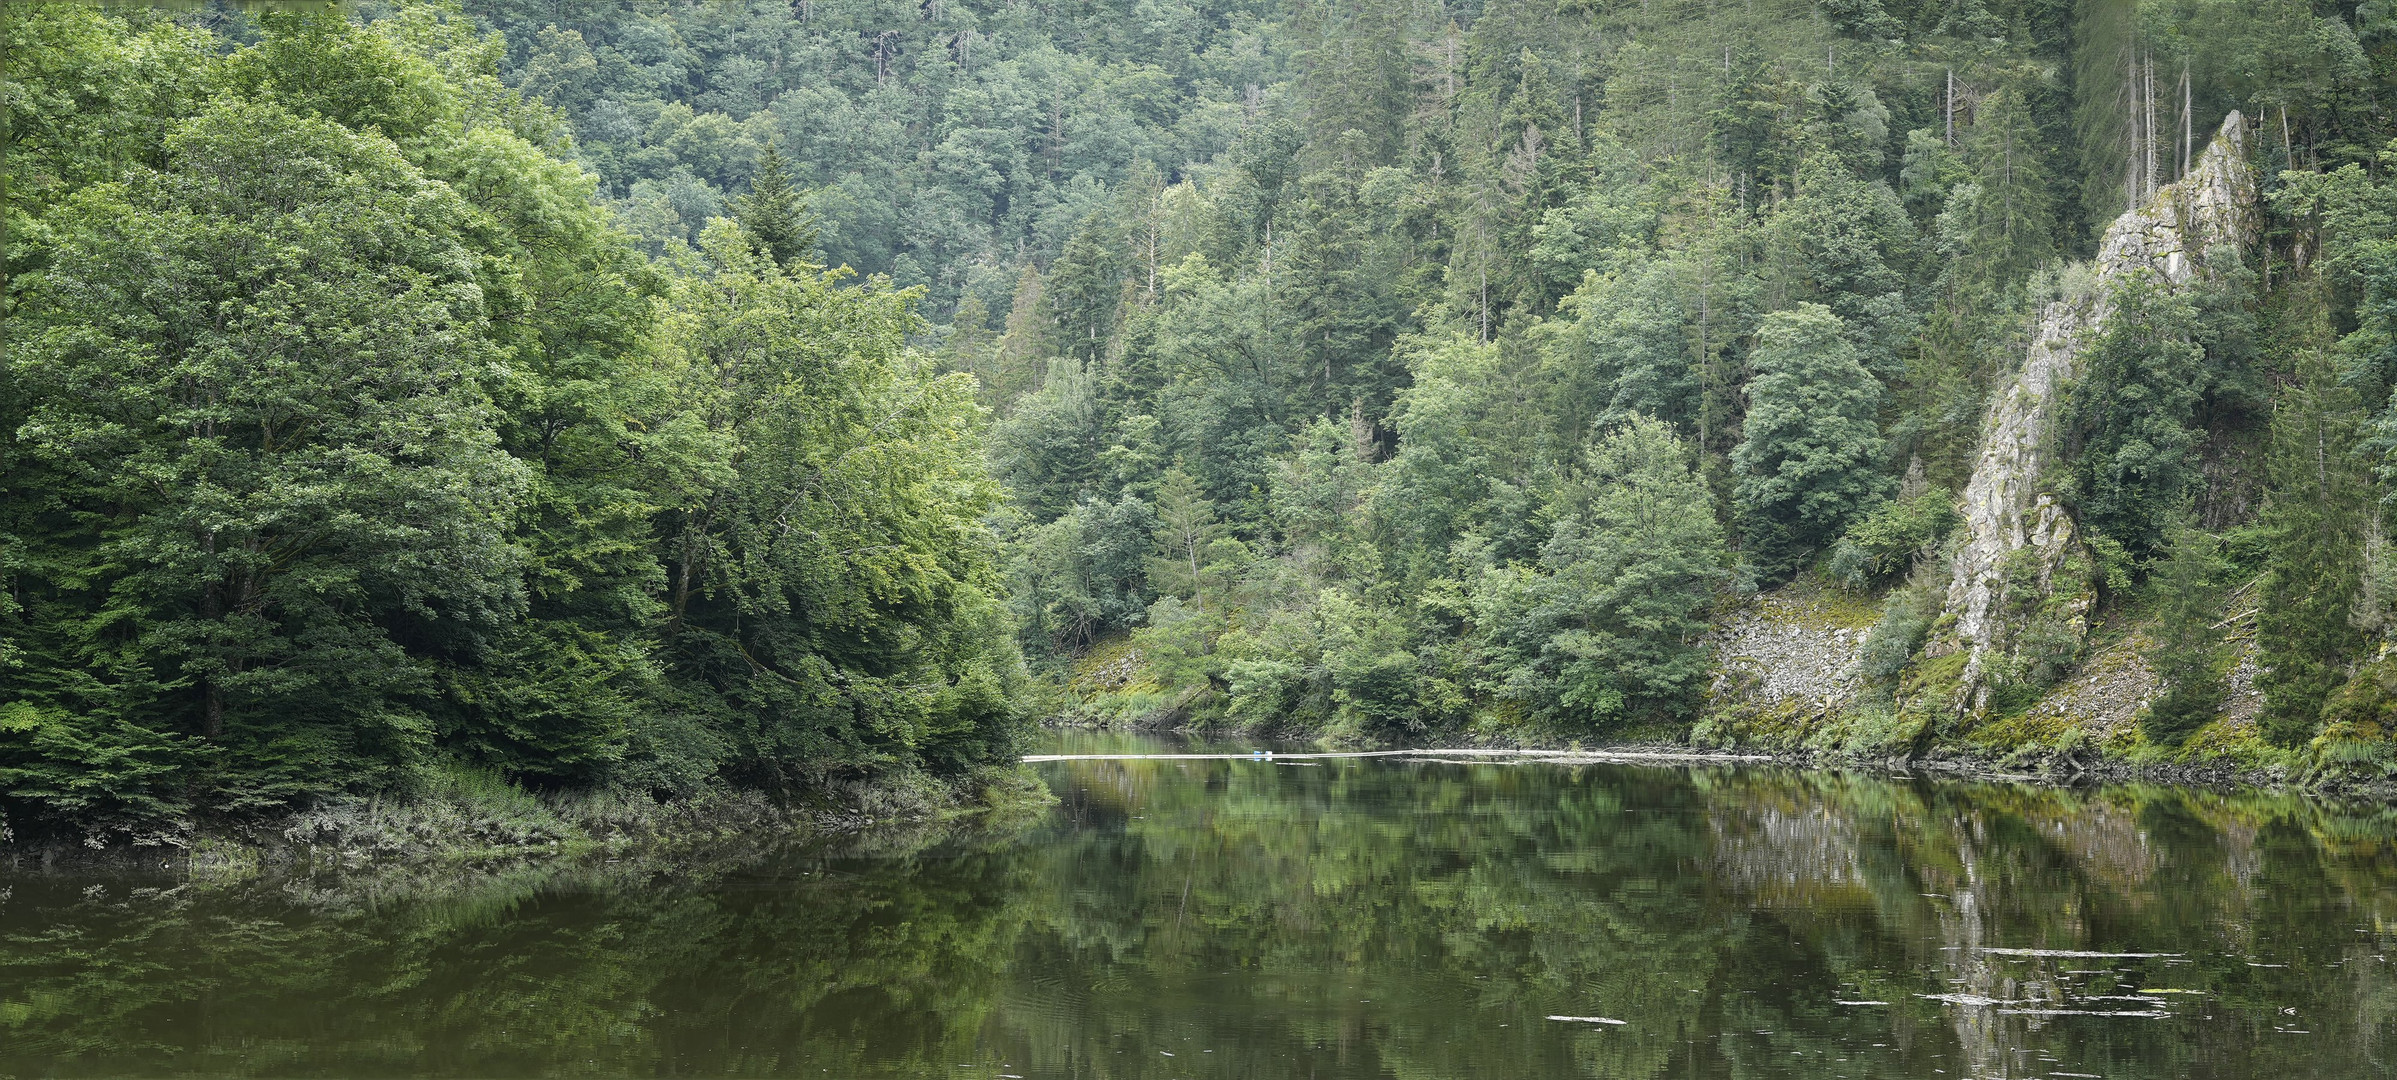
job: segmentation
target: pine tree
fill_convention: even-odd
[[[749,192],[732,200],[736,220],[753,243],[766,253],[778,265],[789,267],[811,256],[817,240],[817,227],[803,195],[790,183],[781,155],[770,142],[760,156]]]
[[[2150,578],[2159,614],[2149,664],[2163,684],[2163,691],[2140,717],[2141,732],[2152,744],[2177,745],[2215,716],[2225,693],[2224,644],[2219,622],[2227,570],[2216,538],[2197,527],[2192,517],[2184,513],[2167,532],[2168,554]]]
[[[1984,280],[2015,281],[2054,255],[2056,236],[2054,185],[2047,173],[2048,154],[2033,103],[2026,100],[2027,89],[2007,86],[1983,100],[1966,157],[1973,174],[1973,199],[1963,215],[1968,219],[1953,224],[1971,237],[1962,255],[1970,265],[1966,275]]]
[[[1101,361],[1114,334],[1123,300],[1126,269],[1124,258],[1125,238],[1118,226],[1096,212],[1083,222],[1044,278],[1042,298],[1052,336],[1051,352],[1091,365]]]
[[[1211,545],[1227,533],[1196,477],[1178,466],[1168,470],[1157,492],[1156,516],[1159,523],[1155,537],[1159,554],[1148,562],[1148,577],[1162,595],[1193,598],[1202,610],[1205,606],[1203,589]]]
[[[2267,739],[2283,746],[2301,746],[2317,732],[2323,699],[2345,679],[2349,662],[2364,648],[2364,634],[2350,619],[2362,578],[2367,516],[2372,510],[2369,479],[2354,451],[2364,412],[2354,391],[2340,383],[2327,358],[2311,352],[2300,361],[2297,384],[2286,389],[2274,412],[2267,472],[2270,487],[2262,517],[2268,540],[2267,573],[2258,602],[2258,685],[2265,697],[2258,723]]]
[[[1003,413],[1013,409],[1016,399],[1045,383],[1049,356],[1046,348],[1052,324],[1044,298],[1045,282],[1036,264],[1027,263],[1022,267],[985,382],[986,392]]]

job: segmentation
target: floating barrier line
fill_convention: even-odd
[[[1055,754],[1022,756],[1023,763],[1070,761],[1150,760],[1237,760],[1278,761],[1394,757],[1417,757],[1544,758],[1600,762],[1633,761],[1710,762],[1769,762],[1776,759],[1767,756],[1688,753],[1485,749],[1477,748],[1455,749],[1430,748],[1374,751],[1293,753],[1272,752],[1159,754]]]

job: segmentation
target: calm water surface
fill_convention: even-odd
[[[2076,791],[1775,770],[1371,761],[1062,762],[1039,767],[1062,802],[1028,823],[965,835],[881,837],[665,875],[618,866],[502,877],[462,887],[276,880],[202,889],[165,880],[20,878],[0,890],[0,1076],[674,1074],[942,1078],[2083,1077],[2368,1077],[2397,1075],[2397,815],[2375,808],[2163,788]],[[1087,736],[1059,750],[1125,749]]]

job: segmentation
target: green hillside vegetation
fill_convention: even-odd
[[[917,771],[961,782],[1012,748],[1023,672],[1001,604],[999,551],[986,519],[1001,497],[984,464],[970,378],[939,373],[905,342],[922,324],[916,291],[822,266],[803,245],[719,217],[678,263],[653,263],[603,207],[554,113],[500,83],[500,48],[453,9],[412,5],[364,27],[334,11],[269,11],[224,30],[225,12],[9,6],[8,347],[0,524],[7,579],[0,754],[9,825],[30,835],[244,816],[331,797],[425,791],[460,773],[497,772],[529,788],[675,794],[726,784],[809,798],[873,775]],[[738,213],[773,222],[770,191]]]
[[[0,399],[0,799],[23,834],[236,818],[495,773],[528,790],[672,796],[728,786],[807,800],[902,776],[973,788],[1037,713],[1364,741],[1685,739],[1709,705],[1712,629],[1761,589],[1831,590],[1878,616],[1858,668],[1880,748],[2055,739],[2023,711],[2100,650],[2146,641],[2162,691],[2123,750],[2376,774],[2397,760],[2397,666],[2380,660],[2397,598],[2385,507],[2397,457],[2397,8],[2331,0],[1138,0],[370,2],[333,7],[7,5],[6,376]],[[2090,289],[2082,265],[2109,223],[2188,171],[2232,109],[2245,115],[2263,235],[2184,286],[2123,285],[2063,397],[2047,491],[2082,538],[2070,577],[2008,595],[2019,632],[1985,694],[1955,698],[1942,577],[1990,395],[2019,369],[2043,304]],[[2265,700],[2253,722],[2217,723],[2229,671],[2247,657]]]

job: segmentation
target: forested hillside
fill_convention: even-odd
[[[2371,772],[2397,761],[2397,664],[2380,661],[2397,608],[2397,566],[2384,543],[2397,387],[2397,10],[2375,0],[1005,0],[467,1],[461,5],[6,7],[7,379],[0,396],[0,783],[13,824],[189,821],[492,774],[525,787],[671,794],[727,784],[801,796],[877,775],[972,776],[1034,711],[1348,738],[1675,739],[1905,753],[1960,741]],[[1789,605],[1847,613],[1835,695],[1757,698],[1723,642]],[[2054,696],[2125,662],[2144,673],[2136,725],[2085,731]]]
[[[453,8],[410,4],[364,25],[331,8],[240,11],[7,5],[7,380],[0,398],[0,779],[8,825],[35,837],[67,824],[91,833],[256,814],[327,798],[421,792],[496,775],[527,787],[675,795],[725,783],[803,797],[870,775],[916,770],[958,781],[1012,747],[1022,662],[1007,629],[989,514],[1001,496],[983,464],[970,378],[937,373],[905,340],[922,327],[917,293],[821,266],[799,236],[795,193],[759,184],[694,233],[686,258],[652,263],[599,200],[555,113],[502,85],[500,47]]]
[[[2378,5],[2180,2],[1668,2],[1571,4],[1364,2],[1270,5],[579,6],[572,26],[525,7],[492,9],[512,42],[510,78],[532,91],[577,70],[569,114],[628,217],[655,220],[703,165],[670,152],[641,160],[621,115],[720,120],[800,167],[823,236],[859,234],[861,189],[909,223],[841,256],[925,286],[943,363],[978,376],[1005,505],[1009,599],[1023,647],[1084,715],[1399,740],[1459,728],[1499,738],[1672,737],[1738,695],[1705,636],[1759,589],[1837,594],[1867,612],[1833,725],[1843,746],[1904,750],[1987,729],[2000,740],[2072,742],[2070,725],[2008,726],[2100,653],[2137,653],[2161,702],[2115,748],[2270,758],[2268,747],[2379,738],[2380,486],[2389,369],[2382,319],[2392,22]],[[2087,264],[2119,216],[2196,197],[2182,184],[2231,114],[2254,229],[2220,243],[2190,237],[2183,271],[2097,275]],[[2013,386],[2035,346],[2065,354],[2021,457],[2040,469],[1986,479],[2048,508],[2031,557],[2014,517],[1967,583],[1955,563],[1992,400]],[[2262,716],[2214,722],[2236,672],[2266,698]],[[676,72],[634,77],[643,41],[687,46]],[[861,156],[867,116],[894,141]]]

